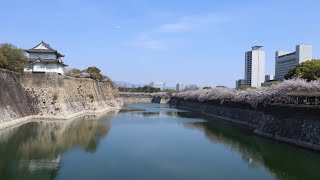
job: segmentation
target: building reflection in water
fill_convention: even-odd
[[[99,116],[92,115],[90,116],[83,116],[72,120],[62,121],[39,120],[31,122],[15,127],[10,128],[0,131],[0,177],[5,177],[5,179],[18,179],[22,178],[33,179],[51,179],[55,177],[60,167],[60,158],[63,153],[73,148],[79,148],[91,153],[95,152],[99,145],[99,141],[103,136],[107,135],[110,129],[109,118],[118,112],[114,111]]]

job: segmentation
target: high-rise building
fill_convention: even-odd
[[[238,88],[246,86],[246,81],[244,79],[240,79],[236,81],[236,88]]]
[[[165,88],[165,83],[163,82],[151,82],[150,85],[150,87],[156,88],[160,88],[162,90],[166,89]]]
[[[245,76],[246,86],[253,87],[261,87],[261,83],[265,82],[264,81],[265,71],[265,53],[261,48],[264,46],[253,46],[251,51],[246,52],[245,55]]]
[[[185,89],[185,85],[182,83],[178,83],[176,86],[176,92],[180,92],[184,90]]]
[[[312,59],[312,46],[310,45],[298,45],[296,46],[296,50],[295,52],[291,52],[277,51],[275,55],[275,79],[279,81],[283,81],[286,74],[291,70],[301,63]]]
[[[278,83],[277,82],[274,78],[274,75],[272,74],[267,74],[269,75],[265,75],[265,79],[264,83],[261,84],[262,87],[266,87],[269,86],[274,83]]]
[[[274,75],[272,74],[267,74],[269,75],[265,75],[265,82],[273,81],[274,79]]]

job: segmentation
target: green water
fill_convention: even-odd
[[[152,104],[137,104],[125,109],[118,113],[110,113],[100,117],[88,116],[68,121],[49,121],[33,122],[0,131],[0,179],[68,179],[117,179],[162,180],[181,179],[185,180],[192,179],[198,180],[205,179],[260,179],[320,179],[320,154],[315,153],[284,144],[254,136],[249,131],[226,123],[217,119],[205,119],[199,115],[189,112],[170,108],[166,105]]]

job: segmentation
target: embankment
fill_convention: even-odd
[[[215,117],[250,128],[254,134],[280,141],[292,144],[302,147],[318,151],[320,151],[320,121],[319,119],[320,111],[319,107],[313,106],[303,106],[272,104],[263,106],[262,104],[255,109],[248,104],[228,102],[221,103],[217,101],[207,102],[202,103],[195,101],[188,101],[172,98],[170,104],[178,107],[176,108],[194,111],[210,117]]]
[[[118,98],[117,90],[112,87],[112,83],[109,81],[97,81],[85,78],[75,78],[59,75],[55,73],[26,73],[22,74],[0,69],[0,129],[20,123],[34,118],[57,119],[68,119],[87,113],[99,113],[112,108],[120,108],[122,105],[122,101]]]
[[[120,97],[124,103],[125,104],[130,104],[147,103],[157,103],[164,104],[169,102],[170,98],[166,93],[137,93],[125,92],[121,92],[119,93]]]

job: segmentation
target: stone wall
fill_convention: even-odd
[[[263,108],[253,109],[249,106],[241,105],[236,103],[232,104],[233,103],[220,104],[208,102],[204,103],[172,99],[170,103],[178,108],[194,111],[210,117],[215,117],[250,128],[256,134],[265,137],[284,142],[296,145],[310,149],[320,151],[320,122],[319,120],[320,110],[313,107],[278,105],[267,105]]]
[[[167,104],[169,102],[170,98],[168,97],[166,97],[154,96],[151,101],[153,103],[163,104]]]
[[[37,100],[36,107],[35,107],[38,111],[40,116],[49,117],[53,116],[56,118],[62,118],[85,111],[102,111],[110,107],[120,107],[114,96],[116,94],[116,90],[112,88],[110,82],[102,82],[96,81],[86,78],[75,78],[59,75],[55,73],[48,74],[36,73],[27,73],[22,76],[21,82],[30,96]]]
[[[59,75],[55,73],[27,73],[21,74],[0,69],[0,120],[0,129],[26,120],[27,117],[32,118],[67,119],[89,112],[99,113],[111,108],[119,108],[122,106],[122,102],[118,97],[118,91],[112,87],[112,83],[109,81],[97,81],[85,78],[75,78]],[[20,121],[13,121],[18,119]]]
[[[141,97],[125,96],[121,96],[121,98],[124,104],[138,104],[151,103],[152,101],[152,97]]]
[[[147,103],[159,103],[163,104],[168,103],[170,99],[169,96],[165,95],[166,96],[159,96],[155,94],[157,93],[141,93],[121,92],[119,95],[122,100],[124,103],[125,104],[130,104]]]
[[[21,76],[21,74],[14,72],[1,69],[0,70],[0,124],[6,122],[23,117],[32,115],[37,113],[32,107],[33,100],[28,95],[20,82]]]

